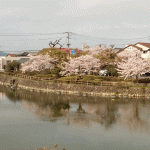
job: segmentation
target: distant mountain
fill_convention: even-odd
[[[8,54],[4,52],[0,51],[0,56],[7,56]]]

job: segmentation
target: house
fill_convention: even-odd
[[[20,56],[16,54],[9,54],[6,56],[0,57],[0,71],[3,72],[7,64],[8,64],[15,60],[16,61],[21,62],[19,63],[23,63],[29,60],[31,58],[28,56]]]
[[[150,57],[150,43],[143,43],[139,42],[134,45],[142,49],[142,52],[141,57],[147,59],[149,59]]]
[[[17,57],[27,56],[29,53],[27,52],[23,52],[25,53],[18,54]]]
[[[38,52],[26,52],[16,55],[20,57],[27,56],[25,57],[29,56],[27,57],[36,56]]]
[[[145,59],[149,59],[150,57],[150,43],[145,43],[139,42],[133,45],[131,45],[131,44],[122,49],[117,52],[118,54],[122,52],[126,51],[126,54],[132,51],[137,51],[139,55],[140,52],[140,56]]]
[[[28,52],[28,55],[26,55],[30,57],[33,56],[37,56],[38,52]]]
[[[27,62],[30,58],[22,58],[18,60],[19,63],[23,63]]]
[[[117,53],[123,52],[125,50],[133,50],[134,49],[142,51],[143,50],[139,47],[134,45],[129,44],[131,45],[128,45],[124,48],[119,50]]]

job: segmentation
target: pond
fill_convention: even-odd
[[[70,95],[59,95],[52,93],[48,93],[32,92],[24,90],[11,91],[8,87],[0,86],[0,150],[27,150],[36,149],[40,147],[44,147],[53,148],[54,144],[58,144],[58,150],[61,150],[63,146],[68,150],[138,150],[148,150],[150,146],[150,99],[116,99],[96,97],[82,97]]]

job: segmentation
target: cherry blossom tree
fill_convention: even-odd
[[[83,51],[88,51],[88,54],[91,55],[95,55],[104,51],[109,48],[100,47],[98,46],[94,46],[96,47],[89,48]]]
[[[138,79],[138,75],[145,72],[149,71],[150,62],[139,57],[133,57],[131,58],[131,57],[126,60],[125,59],[118,63],[118,68],[119,68],[118,70],[121,75],[125,77],[125,79],[130,76],[136,76],[137,81]]]
[[[91,55],[84,55],[86,56],[82,56],[75,58],[71,58],[69,62],[64,62],[62,65],[62,69],[63,71],[61,73],[63,76],[64,74],[69,75],[73,73],[79,73],[81,71],[88,72],[92,69],[97,69],[99,68],[101,64],[99,63],[99,59],[98,59]]]
[[[141,51],[135,49],[131,50],[128,50],[128,49],[124,51],[118,54],[118,55],[122,57],[122,61],[118,62],[118,71],[124,78],[125,76],[125,79],[130,76],[136,76],[136,80],[138,81],[138,75],[142,73],[148,72],[149,70],[150,64],[150,60],[147,60],[140,57],[141,55]]]
[[[23,72],[30,71],[32,72],[33,71],[41,71],[47,69],[53,69],[54,66],[58,63],[58,59],[54,58],[52,58],[48,55],[39,55],[35,56],[32,56],[30,60],[26,62],[21,64],[21,69],[19,69]]]
[[[105,53],[106,49],[107,50],[109,49],[107,48],[97,46],[92,48],[87,48],[87,49],[83,51],[87,51],[87,54],[76,58],[71,58],[68,62],[64,62],[62,65],[62,70],[61,74],[64,75],[64,74],[69,75],[73,73],[78,73],[82,74],[83,71],[89,73],[90,70],[92,70],[96,72],[100,67],[100,66],[105,64],[106,63],[108,62],[104,61],[97,57],[99,53]],[[111,48],[108,50],[112,50]],[[108,55],[104,56],[107,57],[107,56]]]
[[[137,48],[132,48],[134,49],[126,49],[118,53],[118,54],[119,57],[123,57],[125,59],[126,58],[133,57],[138,56],[136,57],[141,57],[141,51],[136,49]]]

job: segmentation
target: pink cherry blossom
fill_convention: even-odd
[[[61,74],[64,75],[64,74],[69,75],[73,73],[79,73],[79,71],[82,75],[82,72],[88,72],[88,74],[90,70],[92,70],[96,72],[96,70],[98,70],[102,64],[101,64],[100,60],[95,57],[95,55],[104,51],[109,48],[105,48],[97,46],[98,47],[89,48],[83,51],[88,51],[87,55],[82,56],[75,58],[70,58],[70,59],[68,62],[64,62],[62,65],[62,69]]]
[[[23,72],[30,71],[32,72],[33,71],[41,71],[45,69],[51,69],[58,63],[58,59],[54,58],[52,58],[48,55],[38,55],[36,56],[32,56],[30,60],[22,64],[21,65],[21,69],[19,69]]]
[[[150,62],[141,58],[137,57],[133,57],[131,58],[131,57],[126,60],[122,60],[124,61],[118,63],[118,68],[119,68],[118,70],[121,75],[125,77],[125,79],[130,76],[134,76],[135,74],[135,76],[145,72],[149,71]]]

